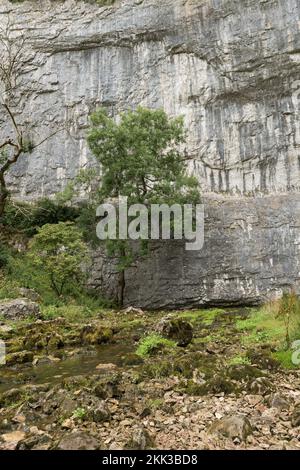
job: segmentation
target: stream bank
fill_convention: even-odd
[[[70,322],[65,319],[3,322],[0,328],[1,334],[7,345],[7,366],[1,366],[0,387],[0,449],[146,449],[300,449],[300,374],[298,369],[284,369],[275,357],[272,344],[266,334],[252,340],[253,332],[240,327],[248,324],[252,314],[251,309],[220,309],[146,313],[135,309],[124,312],[108,311],[100,313],[85,323]],[[171,334],[179,321],[192,326],[194,338],[182,347],[178,341],[157,342],[157,332],[163,318],[165,322],[172,322]],[[147,352],[143,356],[135,354],[140,350]]]

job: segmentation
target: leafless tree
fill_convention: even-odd
[[[26,72],[27,55],[27,47],[28,39],[23,35],[15,36],[9,19],[5,27],[0,28],[0,109],[3,108],[5,128],[8,135],[0,140],[0,217],[3,215],[9,195],[9,190],[7,186],[7,175],[12,166],[17,163],[22,156],[31,152],[62,129],[58,129],[36,144],[30,136],[35,123],[29,123],[22,118],[21,99],[22,78]]]

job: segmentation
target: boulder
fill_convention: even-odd
[[[291,418],[291,423],[293,427],[297,427],[300,426],[300,404],[299,404],[297,405],[296,405],[293,411]]]
[[[93,437],[88,434],[84,432],[77,431],[70,434],[65,435],[59,442],[56,448],[58,450],[69,450],[73,451],[78,450],[101,450],[101,443]]]
[[[98,422],[96,423],[104,422],[109,420],[111,416],[110,412],[105,402],[106,401],[101,401],[98,405],[93,411],[92,413],[92,417],[93,421]]]
[[[84,326],[81,331],[80,334],[81,343],[84,345],[91,345],[102,344],[106,343],[111,339],[113,335],[113,331],[109,328],[105,328],[99,325],[95,324],[90,324]]]
[[[239,416],[235,415],[237,416],[232,416],[223,418],[214,422],[210,430],[213,433],[218,433],[224,436],[233,440],[238,439],[241,441],[246,441],[247,437],[251,434],[253,430],[250,421],[244,416]]]
[[[20,299],[1,301],[0,304],[0,315],[6,320],[18,320],[29,317],[34,317],[39,318],[41,314],[39,305],[37,303],[25,298],[20,298]]]
[[[17,364],[24,364],[32,362],[34,358],[34,355],[32,351],[22,351],[18,352],[9,354],[6,355],[6,364],[7,366],[11,366]]]
[[[261,377],[257,378],[249,384],[249,390],[251,394],[264,396],[269,394],[273,391],[274,387],[272,383],[268,378],[264,377]]]
[[[20,296],[30,300],[34,302],[40,302],[41,300],[41,298],[39,294],[33,289],[23,287],[19,289],[19,292]]]
[[[178,346],[186,347],[193,339],[193,328],[191,324],[181,319],[173,318],[168,316],[164,318],[156,325],[155,330],[157,333],[166,338],[172,340],[176,342]]]
[[[290,404],[287,398],[286,398],[279,393],[275,393],[271,395],[269,399],[269,405],[273,408],[275,408],[279,410],[288,410],[290,405]]]
[[[129,450],[143,450],[156,447],[155,446],[155,444],[152,438],[146,429],[142,426],[134,430],[133,434],[130,440],[125,444],[124,449]]]

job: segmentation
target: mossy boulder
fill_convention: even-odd
[[[94,345],[107,343],[113,338],[113,333],[112,329],[98,325],[90,324],[83,327],[80,333],[80,338],[81,344],[86,345]]]
[[[34,358],[34,356],[33,352],[29,351],[20,351],[22,352],[10,353],[12,354],[7,354],[6,359],[6,365],[10,366],[18,364],[23,364],[32,362]]]
[[[230,366],[229,366],[227,370],[227,375],[230,379],[234,380],[239,381],[247,380],[255,378],[260,377],[263,375],[261,371],[257,368],[251,365],[247,364],[235,364]]]
[[[193,328],[191,324],[184,320],[167,316],[164,318],[156,325],[155,330],[156,332],[165,338],[176,342],[178,346],[184,347],[188,345],[192,341],[193,337]]]
[[[264,369],[273,370],[277,370],[280,366],[280,362],[272,356],[272,351],[269,349],[255,350],[257,349],[252,349],[247,352],[247,356],[251,361],[252,363],[257,365]]]
[[[210,394],[216,394],[220,393],[229,394],[235,393],[239,391],[238,387],[229,380],[223,375],[221,374],[206,380],[203,380],[203,384],[196,383],[192,380],[188,380],[185,384],[181,384],[180,390],[192,396],[200,396]]]

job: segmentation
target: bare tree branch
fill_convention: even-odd
[[[21,116],[22,120],[22,112],[20,104],[21,77],[28,62],[26,55],[27,38],[23,36],[14,36],[13,29],[9,18],[5,27],[0,28],[0,106],[4,109],[8,124],[11,130],[11,136],[5,138],[0,144],[0,217],[3,215],[9,194],[9,191],[7,187],[6,176],[11,167],[16,164],[21,156],[32,151],[40,146],[64,128],[57,129],[36,144],[28,137],[35,126],[33,122],[29,123],[25,121],[20,123],[16,116]]]

